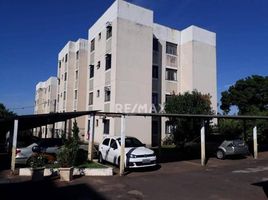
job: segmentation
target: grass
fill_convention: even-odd
[[[107,167],[101,164],[94,162],[92,162],[88,161],[76,167],[81,168],[107,168]]]
[[[94,169],[99,168],[109,168],[106,166],[95,162],[88,161],[84,162],[84,163],[74,167],[81,168],[96,168]],[[46,168],[60,168],[60,165],[57,163],[53,163],[55,164],[48,164],[47,163]]]

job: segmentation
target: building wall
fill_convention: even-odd
[[[58,94],[57,105],[57,112],[62,112],[85,111],[86,109],[86,100],[87,76],[87,72],[88,64],[87,66],[88,46],[88,40],[80,39],[75,42],[69,41],[61,51],[58,56],[58,79],[60,80],[57,93]],[[85,116],[76,119],[80,130],[80,137],[83,138],[85,134]],[[63,133],[65,128],[65,122],[59,122],[56,127],[59,133]],[[74,120],[70,120],[66,123],[67,133],[71,135],[72,124]],[[67,73],[66,80],[65,79],[65,73]],[[77,94],[75,98],[75,91],[77,91]]]
[[[151,112],[152,98],[153,93],[158,95],[158,103],[163,104],[166,100],[166,95],[177,94],[196,89],[203,93],[210,93],[212,96],[212,103],[213,109],[217,110],[216,81],[216,34],[212,32],[199,28],[195,26],[191,26],[181,31],[160,25],[153,22],[153,11],[131,4],[121,0],[117,0],[111,6],[97,21],[89,30],[89,44],[95,37],[95,50],[88,53],[88,65],[94,65],[94,77],[87,80],[87,97],[86,106],[88,110],[99,110],[107,112]],[[157,134],[152,136],[152,118],[142,118],[128,117],[126,123],[126,135],[135,136],[147,144],[152,144],[152,138],[160,134],[162,139],[166,136],[165,131],[165,123],[167,119],[163,119],[159,121]],[[105,136],[103,133],[103,121],[105,117],[97,117],[95,123],[95,140],[98,144]],[[116,135],[120,134],[120,119],[116,118],[110,118],[110,135]],[[167,42],[173,43],[177,45],[177,50],[176,55],[170,55],[166,53],[166,46]],[[166,69],[177,70],[177,80],[166,80]],[[108,53],[112,55],[112,66],[110,70],[105,70],[105,55]],[[104,87],[109,86],[111,90],[111,99],[108,103],[104,101]],[[112,37],[106,40],[106,27],[108,22],[112,27]],[[158,79],[152,78],[152,65],[158,65]],[[153,51],[153,38],[157,38],[159,45],[159,52]],[[89,93],[93,92],[93,104],[89,106]],[[102,65],[97,69],[98,60]],[[88,128],[88,118],[86,117],[85,121]],[[137,104],[141,109],[138,108],[133,109]],[[96,97],[99,90],[100,97]],[[88,135],[85,134],[86,141]]]
[[[49,79],[43,82],[39,82],[36,86],[35,103],[35,114],[44,114],[48,113],[55,112],[55,104],[57,89],[57,78],[55,77],[50,77]],[[48,125],[47,127],[44,126],[40,128],[36,128],[33,133],[37,136],[46,137],[51,137],[52,133],[52,125]]]

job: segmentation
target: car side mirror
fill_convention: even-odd
[[[146,147],[146,144],[144,143],[142,143],[142,146]]]
[[[32,151],[35,153],[40,153],[41,152],[41,148],[40,147],[36,145],[37,146],[33,146],[32,149]]]

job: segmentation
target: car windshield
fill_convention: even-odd
[[[130,138],[125,138],[125,147],[139,147],[144,146],[139,140],[135,138],[132,138],[128,137]],[[117,139],[120,145],[121,145],[121,138],[119,138]]]

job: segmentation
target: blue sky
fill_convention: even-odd
[[[8,108],[20,114],[30,114],[33,112],[35,85],[40,81],[48,80],[48,77],[56,75],[57,65],[57,57],[58,53],[69,40],[76,40],[79,38],[87,38],[88,29],[104,12],[112,3],[114,0],[77,0],[73,1],[59,0],[0,0],[0,76],[0,102],[4,103]],[[191,25],[196,25],[217,33],[217,66],[218,88],[218,102],[220,99],[220,93],[227,88],[237,80],[253,74],[264,75],[268,75],[268,0],[161,0],[130,0],[128,1],[147,8],[154,10],[155,22],[181,30]],[[15,109],[13,108],[24,108],[25,109]]]

